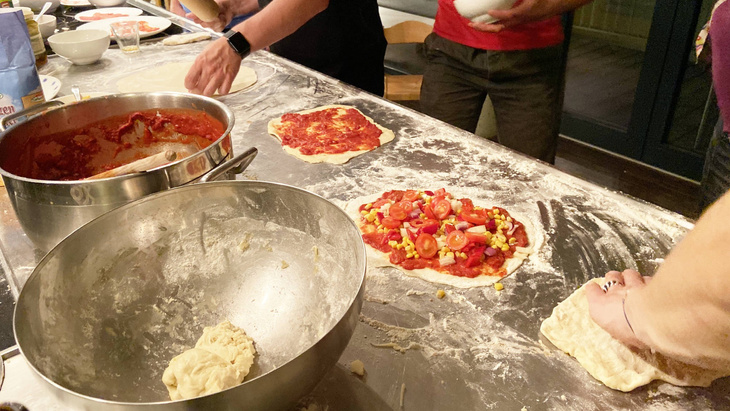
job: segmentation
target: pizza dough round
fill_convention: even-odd
[[[188,92],[184,84],[185,77],[194,62],[177,62],[158,66],[152,67],[123,78],[117,82],[117,87],[119,91],[123,93],[146,92]],[[257,79],[255,71],[249,67],[245,66],[241,66],[237,75],[232,84],[229,94],[242,90],[251,86],[256,83]]]
[[[281,145],[285,152],[297,158],[310,163],[321,163],[323,162],[335,164],[344,164],[352,158],[372,150],[346,151],[348,152],[333,154],[325,154],[305,155],[297,148]],[[355,109],[367,119],[371,123],[380,129],[382,133],[379,138],[381,146],[393,140],[395,136],[393,132],[375,123],[373,119],[365,115],[355,107],[343,105],[328,105],[302,111],[296,112],[296,114],[306,114],[331,108],[336,108]],[[281,142],[282,140],[275,128],[281,124],[281,117],[268,122],[268,133],[276,138]]]
[[[610,388],[626,392],[647,384],[653,380],[662,380],[678,386],[695,386],[708,387],[713,380],[724,376],[721,372],[707,370],[671,359],[648,349],[635,351],[613,338],[610,334],[595,323],[590,316],[584,285],[555,307],[551,316],[542,322],[540,332],[556,347],[572,356],[595,378]],[[602,286],[605,282],[605,278],[591,280]]]
[[[506,275],[502,277],[482,275],[473,278],[461,277],[443,273],[429,268],[408,270],[398,265],[392,264],[389,259],[389,255],[366,245],[368,265],[375,267],[395,267],[408,276],[419,278],[434,283],[449,285],[459,288],[468,288],[490,286],[512,274],[523,262],[529,255],[534,253],[542,246],[543,238],[527,218],[508,210],[512,217],[523,224],[530,243],[529,247],[519,248],[512,258],[505,261],[503,266],[506,270]],[[357,198],[348,202],[344,208],[347,213],[358,225],[361,217],[359,210],[360,205],[374,202],[384,193],[378,193]],[[453,193],[459,191],[446,188],[446,191],[453,194],[455,198],[465,197]],[[479,199],[472,199],[476,205],[480,205]]]
[[[214,393],[240,384],[249,373],[256,351],[253,345],[253,340],[241,329],[236,327],[226,320],[214,327],[206,327],[196,346],[173,358],[163,374],[162,380],[165,384],[172,400],[186,399]]]

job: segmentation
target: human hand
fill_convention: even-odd
[[[233,81],[239,70],[242,59],[228,44],[226,38],[220,38],[206,47],[196,59],[189,71],[185,79],[185,87],[193,93],[211,96],[218,90],[220,95],[224,95],[229,92]]]
[[[625,300],[630,291],[634,293],[647,285],[652,278],[647,276],[642,277],[637,271],[628,269],[622,272],[610,271],[605,275],[606,283],[603,288],[593,281],[586,285],[586,290],[591,318],[614,338],[627,345],[636,348],[646,348],[645,344],[636,336],[629,323],[630,318],[626,316],[624,309]]]
[[[204,27],[220,32],[231,22],[236,13],[233,6],[229,0],[215,0],[219,7],[219,13],[217,19],[212,21],[207,22],[203,21],[193,13],[187,13],[185,17]]]
[[[490,10],[486,12],[499,21],[492,23],[486,23],[470,22],[469,26],[474,29],[481,31],[496,33],[502,31],[503,29],[529,22],[542,20],[560,13],[560,11],[552,0],[526,0],[518,1],[512,8],[505,10]]]

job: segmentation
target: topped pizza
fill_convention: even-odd
[[[387,264],[375,264],[396,266],[407,274],[433,281],[463,287],[468,287],[492,284],[516,269],[532,250],[531,226],[513,216],[502,207],[487,207],[476,205],[469,198],[457,198],[442,188],[434,191],[400,190],[388,191],[372,201],[357,201],[357,223],[360,228],[364,242],[381,257],[387,257]]]
[[[300,159],[313,163],[326,162],[341,164],[356,156],[374,149],[394,139],[393,132],[377,124],[371,119],[354,107],[339,105],[332,105],[294,113],[288,113],[269,122],[268,131],[280,140],[284,150]]]

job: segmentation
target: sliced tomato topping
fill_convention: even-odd
[[[460,199],[458,200],[462,203],[462,207],[461,212],[463,213],[467,212],[471,212],[474,208],[473,202],[469,199]]]
[[[456,230],[455,226],[451,224],[446,223],[448,224],[444,224],[444,231],[446,235],[447,235]]]
[[[442,199],[435,204],[433,208],[434,215],[440,220],[444,219],[450,214],[451,210],[451,204],[447,199]]]
[[[465,234],[470,243],[482,244],[486,244],[487,243],[487,239],[486,234],[482,233],[475,233],[466,231]]]
[[[438,221],[433,219],[415,219],[408,222],[411,226],[419,230],[422,232],[430,234],[434,234],[438,231],[439,225]]]
[[[388,199],[383,198],[379,199],[373,203],[373,207],[378,208],[379,208],[388,203],[390,203],[390,200]]]
[[[426,258],[430,258],[434,256],[438,251],[438,246],[437,242],[434,237],[430,234],[426,233],[421,233],[418,237],[415,243],[416,250],[420,256]]]
[[[381,220],[381,224],[385,227],[390,229],[394,229],[400,227],[401,225],[401,221],[395,218],[391,217],[383,217]]]
[[[433,211],[431,204],[425,204],[422,208],[423,213],[425,214],[427,218],[432,219],[437,219]]]
[[[412,190],[407,190],[403,196],[404,200],[412,202],[420,198],[418,191]]]
[[[480,225],[485,224],[487,218],[486,213],[481,210],[477,211],[473,210],[468,212],[464,212],[463,209],[460,215],[464,220],[468,222],[476,225]]]
[[[455,230],[448,234],[446,241],[447,245],[450,249],[458,251],[462,249],[470,243],[463,231]]]
[[[402,207],[401,203],[397,203],[392,205],[389,209],[389,216],[395,219],[400,220],[404,220],[408,217],[408,212]]]
[[[516,245],[520,247],[524,247],[528,245],[528,240],[526,232],[523,225],[520,224],[514,231],[513,233],[513,237],[517,239],[516,240],[515,246]]]
[[[412,202],[410,201],[402,201],[396,204],[398,204],[407,212],[405,213],[410,213],[412,212],[414,208]]]
[[[446,195],[447,194],[445,188],[439,188],[441,189],[437,189],[434,193],[433,196],[442,197]]]

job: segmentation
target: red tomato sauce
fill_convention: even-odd
[[[303,154],[307,155],[324,154],[337,154],[350,151],[369,150],[380,146],[380,136],[382,132],[378,127],[370,122],[356,109],[330,108],[306,114],[288,113],[282,116],[281,125],[277,127],[277,132],[282,140],[282,144],[299,150]]]
[[[79,129],[44,135],[29,137],[23,147],[17,147],[18,156],[7,158],[2,166],[5,170],[22,177],[45,180],[79,180],[166,150],[176,150],[179,159],[190,155],[210,145],[221,137],[225,131],[225,127],[220,121],[201,111],[186,109],[153,109],[115,116],[89,124]]]

